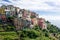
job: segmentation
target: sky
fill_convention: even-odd
[[[60,0],[0,0],[0,6],[3,5],[13,5],[21,8],[22,9],[30,10],[35,12],[40,15],[38,16],[41,17],[42,17],[49,21],[53,24],[60,28]]]

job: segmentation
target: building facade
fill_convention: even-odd
[[[37,14],[34,12],[28,11],[30,10],[21,9],[17,7],[12,6],[14,5],[3,6],[5,5],[1,6],[0,11],[0,20],[6,20],[7,17],[14,17],[13,22],[14,20],[14,25],[15,25],[17,30],[22,29],[25,27],[31,27],[32,28],[36,25],[40,26],[42,29],[46,29],[47,27],[45,21],[45,19],[43,18],[39,18],[38,14]]]
[[[33,18],[32,17],[31,22],[34,26],[37,25],[38,25],[38,21],[37,18]]]
[[[38,21],[38,25],[43,29],[47,29],[46,22],[45,24],[45,19],[43,18],[39,18]]]

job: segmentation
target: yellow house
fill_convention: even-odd
[[[31,20],[33,25],[36,26],[34,25],[38,25],[38,21],[37,18],[32,18]]]
[[[5,9],[1,8],[0,9],[0,14],[5,14]]]

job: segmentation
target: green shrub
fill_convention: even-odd
[[[14,40],[8,37],[3,39],[6,40]]]
[[[49,37],[49,34],[47,33],[44,34],[46,35],[44,36]]]
[[[32,30],[28,29],[24,29],[26,30],[23,30],[21,36],[19,37],[24,37],[35,38],[39,37],[40,33],[38,31],[31,29]]]

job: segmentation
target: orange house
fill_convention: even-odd
[[[38,22],[37,18],[32,18],[31,21],[33,25],[38,25]]]

